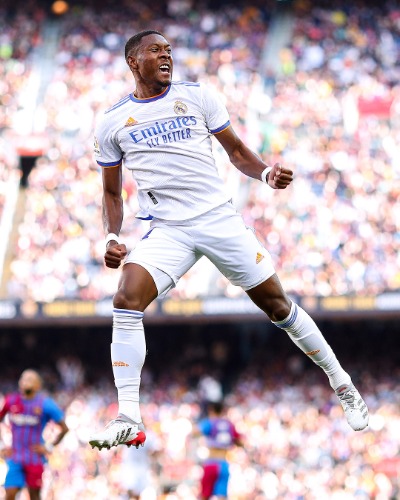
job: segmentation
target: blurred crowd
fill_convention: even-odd
[[[229,500],[236,500],[373,500],[393,500],[400,495],[399,471],[400,429],[399,368],[388,365],[378,374],[357,365],[351,367],[358,375],[360,388],[369,406],[371,415],[370,426],[366,431],[356,433],[350,429],[336,398],[323,375],[316,369],[304,369],[301,357],[292,357],[286,365],[281,360],[256,364],[237,375],[236,381],[224,396],[229,416],[244,437],[244,447],[232,449],[228,457],[230,464]],[[142,381],[142,414],[148,430],[148,443],[140,449],[122,447],[99,451],[91,449],[86,442],[94,427],[102,426],[116,415],[115,390],[107,379],[101,377],[96,385],[85,384],[80,364],[77,360],[67,359],[60,364],[64,366],[52,395],[66,411],[66,419],[70,432],[50,456],[45,475],[43,500],[76,500],[128,500],[127,480],[135,478],[139,468],[147,481],[141,486],[142,500],[194,500],[198,498],[201,463],[208,455],[204,441],[191,435],[194,423],[203,415],[205,397],[217,393],[213,390],[204,392],[204,386],[220,383],[217,379],[212,380],[207,367],[199,377],[179,368],[164,369],[157,380],[149,370],[144,371]],[[0,477],[4,478],[5,464],[0,461]],[[46,431],[48,439],[54,430],[50,425]],[[3,435],[7,440],[6,425],[2,424]],[[2,395],[7,386],[2,380]]]
[[[400,85],[400,10],[397,4],[388,2],[378,6],[347,5],[336,1],[334,9],[311,8],[303,10],[299,3],[291,44],[281,52],[281,76],[276,79],[271,111],[260,120],[263,153],[282,156],[284,164],[293,166],[296,178],[292,189],[277,195],[265,191],[261,185],[252,183],[248,202],[244,208],[247,221],[254,226],[273,255],[281,278],[287,289],[307,295],[375,294],[400,288],[399,258],[400,254]]]
[[[295,183],[285,192],[276,192],[236,172],[217,143],[214,148],[219,170],[248,225],[255,227],[259,238],[270,252],[287,292],[304,295],[378,294],[400,288],[400,101],[399,97],[400,9],[394,2],[383,2],[379,7],[335,3],[335,9],[319,7],[317,2],[293,2],[294,27],[290,43],[279,52],[280,70],[275,74],[262,75],[258,72],[268,37],[274,2],[232,3],[213,9],[184,0],[174,0],[149,8],[126,2],[119,10],[74,7],[56,22],[60,32],[54,54],[52,76],[36,112],[36,125],[50,143],[29,177],[25,215],[18,229],[17,247],[10,268],[7,297],[48,302],[58,298],[100,299],[114,294],[119,274],[103,266],[104,245],[101,218],[101,175],[91,153],[95,116],[132,90],[132,79],[123,56],[123,44],[133,33],[144,28],[160,29],[173,44],[175,64],[174,79],[203,81],[217,89],[229,109],[234,128],[250,147],[271,164],[278,160],[295,170]],[[234,296],[243,292],[230,284],[203,258],[169,295],[184,298],[209,294]],[[129,249],[145,232],[148,226],[134,217],[138,209],[135,184],[126,173],[124,189],[125,213],[123,235]],[[8,70],[3,86],[12,83],[12,70]],[[35,41],[38,35],[31,29],[25,32]]]
[[[43,102],[37,114],[51,143],[45,155],[39,159],[30,176],[25,217],[18,229],[19,235],[16,257],[11,264],[11,279],[7,286],[8,297],[29,298],[41,301],[50,301],[58,297],[96,299],[111,295],[115,290],[118,275],[104,268],[102,260],[104,248],[100,209],[101,201],[101,174],[92,156],[94,119],[97,113],[105,110],[121,96],[132,91],[132,79],[123,56],[123,44],[133,33],[148,26],[163,31],[175,47],[175,79],[202,78],[206,73],[211,85],[219,86],[218,72],[225,72],[228,80],[232,75],[233,59],[237,61],[236,73],[229,85],[229,91],[226,97],[235,96],[236,110],[232,118],[238,124],[245,110],[244,99],[246,88],[254,80],[249,69],[255,70],[266,31],[264,19],[268,16],[256,7],[241,8],[234,6],[215,11],[208,9],[184,11],[184,1],[174,18],[155,9],[149,10],[131,3],[126,9],[98,11],[91,9],[76,9],[61,21],[59,43],[54,56],[54,73]],[[124,187],[125,207],[124,237],[128,247],[132,247],[145,231],[144,223],[134,218],[137,211],[136,186],[127,174]],[[225,157],[221,166],[226,177],[231,176]],[[238,177],[235,173],[232,182],[239,186]]]
[[[9,2],[5,1],[0,7],[0,123],[0,225],[7,195],[15,181],[19,179],[17,151],[10,145],[10,138],[12,131],[20,116],[20,112],[29,99],[27,91],[32,73],[32,69],[29,58],[34,49],[40,45],[40,29],[43,18],[40,9],[31,10],[27,1],[26,9],[20,10],[15,14],[11,16]]]

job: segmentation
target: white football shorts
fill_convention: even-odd
[[[175,287],[180,278],[203,256],[207,257],[232,284],[239,286],[246,291],[255,287],[273,275],[275,271],[270,254],[259,242],[252,228],[246,226],[242,217],[231,203],[227,203],[195,218],[183,221],[166,221],[158,219],[152,220],[148,231],[129,254],[124,263],[136,263],[142,266],[152,275],[160,295],[165,295],[171,288]]]

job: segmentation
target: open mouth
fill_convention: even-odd
[[[169,74],[170,72],[170,66],[167,64],[162,64],[159,68],[160,71],[165,74]]]

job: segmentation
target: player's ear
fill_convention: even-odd
[[[132,70],[130,71],[137,70],[138,66],[137,62],[137,58],[132,55],[130,55],[127,57],[127,61],[129,68]]]

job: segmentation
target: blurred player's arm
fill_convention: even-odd
[[[244,440],[242,434],[239,433],[235,427],[234,428],[233,437],[233,441],[235,445],[240,447],[244,447]]]
[[[32,445],[32,450],[43,455],[45,455],[52,452],[54,447],[58,445],[62,440],[67,433],[68,433],[69,429],[64,420],[61,420],[55,423],[60,429],[53,442],[49,442],[44,444],[38,444]]]
[[[0,422],[2,422],[5,416],[8,412],[9,410],[9,406],[7,398],[5,398],[3,403],[0,409]]]
[[[62,440],[67,433],[68,433],[69,429],[64,420],[62,420],[57,423],[60,429],[52,444],[52,446],[57,446]]]
[[[106,235],[114,234],[118,236],[121,229],[123,218],[122,180],[122,165],[118,166],[103,168],[102,174],[103,186],[102,212],[103,216],[103,225]],[[104,258],[106,266],[112,268],[118,268],[127,253],[125,244],[119,244],[119,240],[111,239],[106,244],[106,251]]]
[[[5,445],[2,439],[1,432],[1,424],[0,427],[0,457],[5,459],[6,458],[10,456],[12,451],[11,448]],[[9,410],[9,405],[8,400],[6,397],[5,399],[2,406],[0,410],[0,423],[1,423],[8,412]]]
[[[244,143],[237,135],[231,125],[221,132],[214,135],[226,151],[232,164],[245,175],[260,180],[262,174],[268,166],[252,151]],[[283,167],[277,162],[267,176],[267,181],[269,186],[274,189],[284,189],[293,181],[293,172],[289,169]]]
[[[199,425],[195,424],[194,424],[192,428],[191,435],[196,438],[200,437],[204,435]]]

